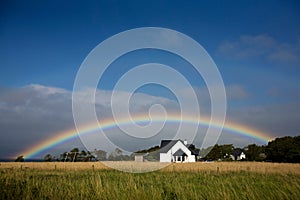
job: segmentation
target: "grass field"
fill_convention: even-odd
[[[172,164],[162,170],[149,173],[126,173],[111,169],[99,162],[79,163],[0,163],[0,199],[299,199],[300,195],[300,164],[257,163],[253,162],[235,162],[195,163]],[[126,171],[138,171],[142,168],[151,168],[154,163],[115,162],[111,164],[123,166]]]

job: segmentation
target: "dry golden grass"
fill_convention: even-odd
[[[300,174],[300,164],[284,163],[276,163],[256,162],[199,162],[195,163],[175,163],[162,170],[165,171],[216,171],[221,173],[224,172],[237,172],[244,171],[248,172],[261,173],[265,174],[265,173],[288,174]]]
[[[94,169],[96,170],[109,169],[109,168],[100,162],[1,162],[0,165],[0,169],[6,168],[15,169],[25,169],[23,170],[30,169],[49,170],[81,170]]]
[[[40,162],[28,163],[30,162],[18,163],[11,162],[7,163],[0,163],[0,199],[97,199],[142,199],[146,200],[161,199],[243,199],[247,200],[266,199],[299,199],[300,193],[300,164],[245,162],[181,163],[172,163],[158,172],[140,174],[126,173],[115,170],[111,170],[107,165],[130,172],[149,171],[154,168],[161,167],[167,163],[151,162],[107,162],[103,163],[99,162],[77,162],[73,163],[69,162]]]
[[[111,168],[129,172],[137,172],[152,171],[158,169],[168,172],[173,171],[182,171],[199,172],[203,171],[224,173],[225,172],[241,172],[241,171],[258,173],[267,174],[300,174],[300,164],[282,163],[251,162],[215,162],[179,163],[171,163],[171,164],[155,162],[145,162],[123,161],[116,162],[114,161],[106,162],[25,162],[21,163],[15,162],[4,162],[0,163],[0,169],[6,168],[15,169],[20,169],[27,170],[25,169],[56,170],[87,170],[91,169],[96,170],[106,170]]]

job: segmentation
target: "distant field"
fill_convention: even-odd
[[[122,161],[107,161],[105,162],[22,162],[0,162],[0,169],[12,169],[16,170],[20,169],[27,170],[31,169],[48,170],[87,170],[91,169],[98,170],[107,169],[105,170],[111,169],[107,166],[112,166],[123,169],[130,172],[137,172],[141,169],[147,170],[153,168],[162,167],[167,166],[159,171],[178,171],[201,172],[217,172],[221,173],[228,172],[252,172],[266,174],[272,174],[276,173],[281,174],[296,174],[300,175],[300,164],[282,163],[254,162],[207,162],[185,163],[177,163],[167,164],[156,162],[144,162]]]
[[[194,163],[172,164],[162,170],[149,173],[127,173],[114,170],[99,162],[77,163],[71,163],[53,162],[47,163],[43,162],[39,163],[14,163],[0,163],[0,199],[299,199],[300,193],[300,164],[288,164],[249,162],[232,162]],[[136,172],[142,169],[150,169],[155,165],[160,165],[160,163],[112,162],[105,164],[122,166],[126,171]]]

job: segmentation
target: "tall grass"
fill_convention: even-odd
[[[300,175],[300,164],[284,163],[277,163],[255,162],[215,162],[179,163],[175,163],[169,164],[165,163],[153,162],[111,161],[105,162],[22,162],[4,162],[0,163],[0,168],[11,169],[23,169],[21,170],[30,169],[53,170],[70,170],[75,171],[92,169],[97,170],[115,168],[130,172],[136,172],[151,171],[151,169],[161,169],[161,171],[165,171],[169,172],[176,171],[182,171],[197,172],[201,171],[208,172],[237,172],[243,171],[248,172],[252,172],[264,174],[272,174],[276,173],[283,174],[288,174],[288,173]]]
[[[127,173],[109,169],[104,165],[100,163],[1,163],[0,168],[0,199],[297,199],[300,195],[300,180],[299,165],[263,163],[213,163],[173,164],[163,170],[154,172],[141,174]]]

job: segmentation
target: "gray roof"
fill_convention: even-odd
[[[200,149],[191,150],[190,148],[191,151],[193,156],[194,155],[199,156],[200,154]]]
[[[166,153],[179,141],[183,143],[183,141],[181,140],[162,140],[161,143],[160,147],[160,151],[158,152],[162,153]]]
[[[187,155],[182,149],[178,149],[173,155],[174,156],[187,156]]]
[[[233,152],[233,156],[236,156],[234,157],[239,156],[243,153],[243,151],[239,149],[235,149]]]
[[[185,143],[181,140],[179,139],[177,140],[162,140],[161,143],[159,152],[162,153],[166,153],[179,141],[180,141],[184,144]],[[193,149],[194,145],[192,144],[187,144],[189,145],[184,145],[191,151],[192,155],[199,155],[200,151],[199,149]]]

